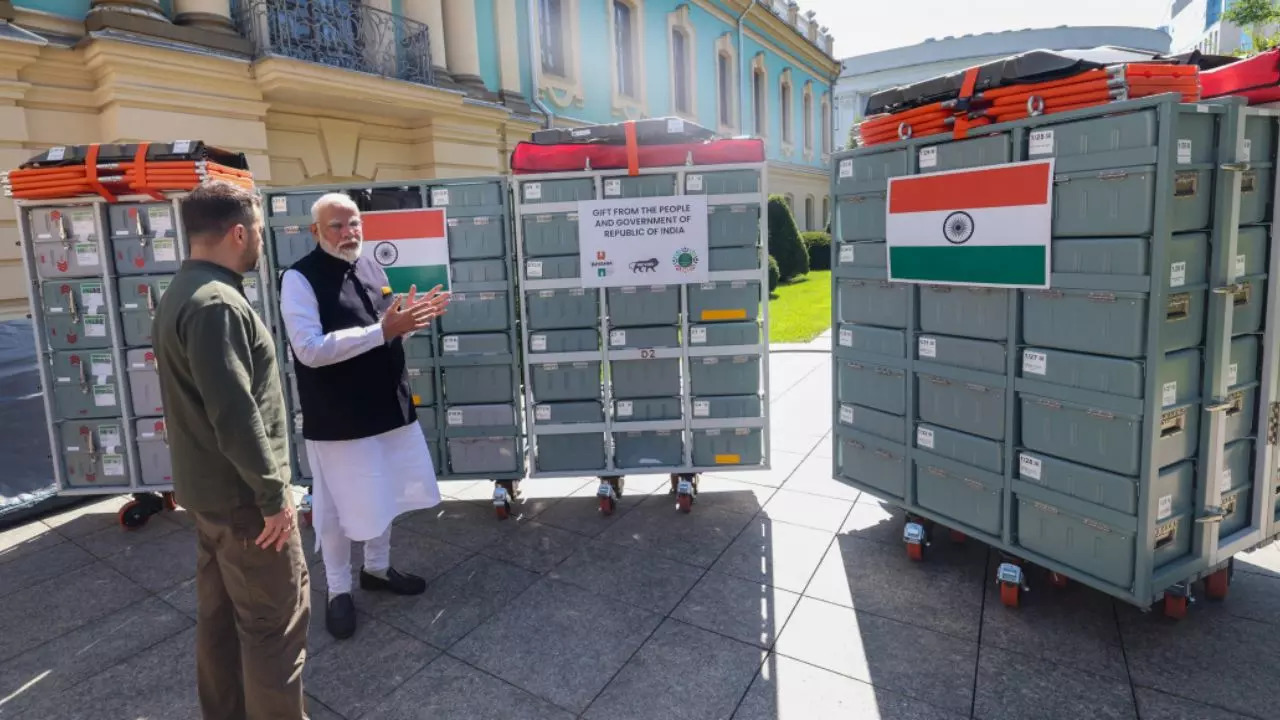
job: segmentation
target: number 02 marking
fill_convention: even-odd
[[[653,359],[656,357],[656,353],[654,349],[650,348],[640,349],[640,355],[641,359]]]

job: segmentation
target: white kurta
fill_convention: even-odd
[[[318,540],[325,531],[326,518],[336,517],[343,534],[352,541],[365,541],[381,536],[399,514],[437,506],[441,497],[429,449],[417,423],[375,436],[347,441],[304,441],[313,476],[313,522]],[[295,359],[309,367],[320,367],[341,362],[383,345],[384,341],[380,324],[324,334],[313,289],[300,273],[288,269],[282,278],[281,297],[282,318]]]

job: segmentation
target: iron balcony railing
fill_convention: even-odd
[[[435,85],[428,27],[421,23],[367,6],[356,0],[238,0],[236,11],[238,29],[243,36],[254,44],[256,57],[279,56],[426,85]]]

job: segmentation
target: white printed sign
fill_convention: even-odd
[[[937,358],[937,342],[935,338],[925,337],[921,337],[918,341],[918,356],[921,358]]]
[[[1176,381],[1164,383],[1162,390],[1162,407],[1167,407],[1176,404],[1178,387]]]
[[[1161,521],[1172,515],[1172,507],[1173,495],[1164,495],[1159,498],[1158,505],[1158,515],[1157,520]]]
[[[849,405],[841,405],[839,413],[839,419],[841,423],[851,425],[854,421],[854,408]]]
[[[705,196],[664,197],[585,201],[580,204],[579,219],[580,274],[584,288],[635,286],[639,282],[656,285],[699,283],[708,281],[708,258],[709,254],[707,201]]]
[[[1042,475],[1042,461],[1037,458],[1023,454],[1019,455],[1019,473],[1020,477],[1033,480],[1040,480]]]
[[[1192,152],[1193,147],[1191,139],[1179,139],[1177,142],[1177,160],[1178,164],[1191,164]]]
[[[1186,281],[1186,277],[1187,263],[1184,261],[1172,263],[1170,267],[1170,277],[1169,284],[1171,288],[1175,288],[1183,286]]]
[[[1054,150],[1054,130],[1038,130],[1030,133],[1028,154],[1033,156],[1037,155],[1052,154]]]
[[[934,449],[934,431],[920,426],[917,430],[916,443],[918,447],[929,449]]]
[[[1047,355],[1042,352],[1027,350],[1023,354],[1023,372],[1031,374],[1045,375],[1047,371]]]
[[[153,242],[153,253],[155,262],[159,263],[164,262],[176,262],[177,258],[175,241],[170,239],[160,239]]]
[[[919,168],[923,169],[932,168],[937,166],[937,155],[938,151],[937,147],[922,148],[919,152]]]

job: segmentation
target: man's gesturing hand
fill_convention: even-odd
[[[431,291],[419,298],[414,284],[407,297],[398,296],[384,316],[381,322],[384,340],[388,341],[428,326],[432,319],[443,313],[449,301],[449,294],[441,291],[441,286],[437,285]]]
[[[294,512],[292,506],[287,502],[279,513],[264,518],[264,528],[255,542],[257,546],[263,549],[268,549],[274,544],[274,549],[278,552],[282,549],[289,538],[294,526]]]

